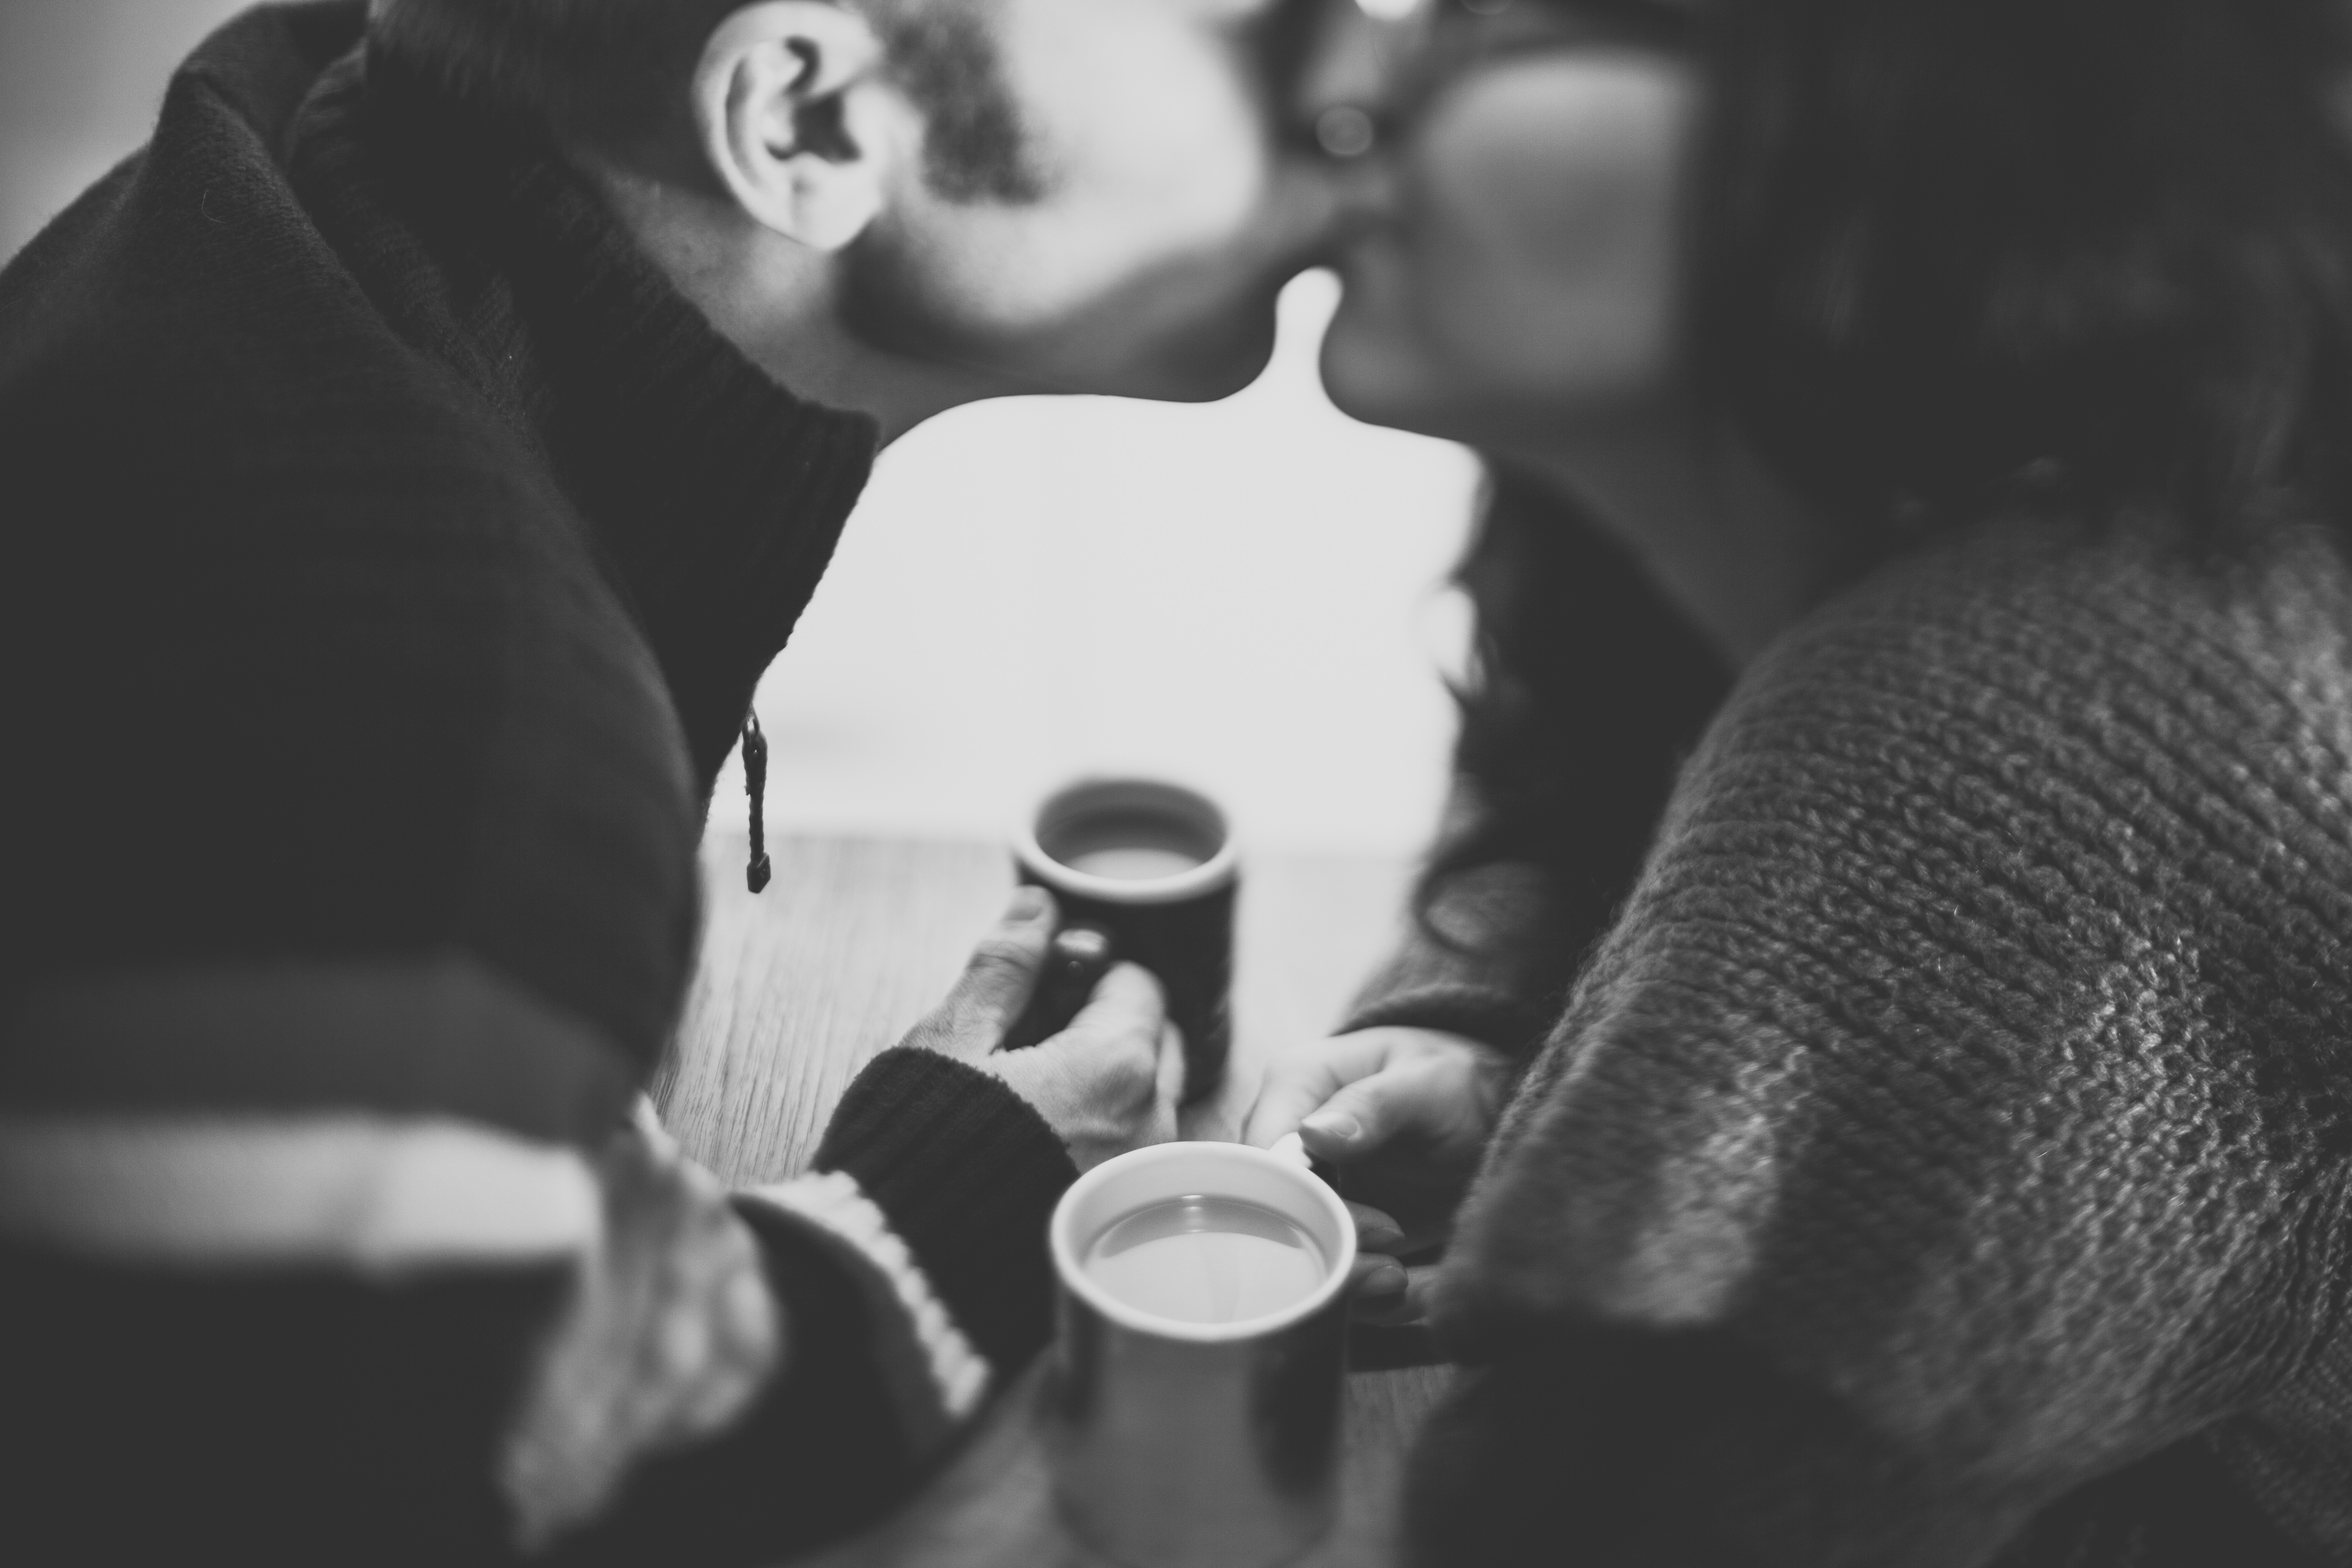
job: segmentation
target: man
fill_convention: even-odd
[[[1323,197],[1278,152],[1267,110],[1293,16],[1267,0],[331,0],[254,11],[205,45],[173,82],[153,144],[88,194],[0,277],[8,877],[16,934],[0,969],[0,1281],[10,1309],[0,1407],[11,1450],[8,1559],[473,1562],[524,1555],[748,1559],[814,1542],[870,1516],[1044,1340],[1049,1289],[1042,1226],[1076,1165],[1170,1134],[1180,1059],[1148,975],[1116,970],[1068,1032],[1031,1051],[992,1057],[1051,935],[1051,905],[1018,900],[946,1005],[852,1085],[809,1179],[729,1200],[631,1111],[678,1014],[697,921],[694,847],[716,773],[824,566],[879,443],[961,401],[1036,389],[1210,398],[1245,384],[1269,351],[1274,292],[1318,246]]]

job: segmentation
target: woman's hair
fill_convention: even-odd
[[[1693,229],[1694,348],[1701,384],[1790,484],[1854,528],[1874,529],[1897,515],[1968,516],[2021,479],[2062,486],[2079,508],[2157,507],[2203,537],[2226,538],[2280,512],[2347,516],[2343,445],[2352,379],[2352,162],[2337,116],[2347,68],[2346,9],[2335,0],[1713,0],[1701,47],[1712,90]]]
[[[1594,934],[1638,869],[1655,811],[1683,752],[1727,689],[1730,672],[1694,627],[1683,624],[1627,549],[1570,511],[1543,485],[1499,467],[1490,473],[1476,540],[1456,579],[1478,611],[1471,675],[1455,694],[1464,714],[1455,763],[1470,791],[1418,890],[1423,926],[1451,943],[1434,903],[1453,875],[1500,860],[1545,865],[1559,905],[1547,915],[1570,930]]]
[[[1691,352],[1699,394],[1864,557],[1919,531],[2026,503],[2095,521],[2126,513],[2159,516],[2204,549],[2227,550],[2277,521],[2312,520],[2352,535],[2352,124],[2346,124],[2348,7],[2335,0],[1702,0],[1692,46],[1709,89],[1690,226]],[[1484,673],[1464,695],[1463,770],[1512,779],[1504,795],[1532,802],[1575,761],[1530,738],[1529,704],[1574,679],[1544,626],[1560,614],[1562,584],[1524,544],[1530,527],[1579,528],[1572,508],[1520,496],[1503,485],[1461,574],[1480,615]],[[1454,872],[1527,849],[1535,831],[1498,803],[1482,825],[1446,844],[1423,883],[1423,906]],[[1519,0],[1580,9],[1592,0]]]

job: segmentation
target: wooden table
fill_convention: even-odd
[[[700,967],[674,1054],[655,1088],[666,1121],[688,1151],[737,1185],[781,1179],[805,1168],[834,1106],[858,1068],[898,1038],[943,994],[1013,888],[1009,863],[999,847],[973,843],[797,838],[774,845],[775,882],[756,900],[744,889],[742,837],[715,833],[703,847],[708,920]],[[1231,1137],[1271,1048],[1326,1031],[1392,933],[1408,877],[1403,863],[1363,857],[1264,857],[1247,866],[1241,908],[1233,1067],[1223,1093],[1188,1117],[1189,1136]],[[1058,1523],[1034,1431],[1037,1368],[997,1402],[959,1455],[897,1516],[814,1560],[831,1568],[1059,1568],[1097,1563]],[[1404,1447],[1445,1383],[1442,1368],[1352,1374],[1346,1403],[1340,1525],[1300,1568],[1375,1568],[1395,1561],[1395,1505]]]

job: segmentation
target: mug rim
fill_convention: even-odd
[[[1046,794],[1021,824],[1011,845],[1016,860],[1045,887],[1111,904],[1150,905],[1181,902],[1220,889],[1236,880],[1240,847],[1230,817],[1217,802],[1204,792],[1175,780],[1139,774],[1091,774],[1069,781]],[[1192,797],[1212,813],[1222,829],[1222,843],[1213,855],[1193,868],[1170,877],[1145,880],[1108,878],[1076,870],[1045,852],[1037,837],[1038,825],[1056,805],[1081,792],[1119,786],[1139,786]]]
[[[1199,1139],[1150,1145],[1118,1155],[1084,1173],[1058,1201],[1049,1226],[1050,1251],[1060,1283],[1098,1314],[1129,1331],[1181,1342],[1224,1343],[1255,1339],[1282,1331],[1323,1310],[1345,1291],[1359,1247],[1352,1215],[1334,1189],[1296,1161],[1251,1145]],[[1335,1219],[1342,1245],[1324,1280],[1312,1293],[1275,1312],[1226,1323],[1197,1323],[1162,1317],[1118,1301],[1087,1275],[1081,1266],[1074,1233],[1076,1211],[1086,1198],[1124,1171],[1212,1151],[1217,1158],[1237,1158],[1297,1181],[1314,1202]]]

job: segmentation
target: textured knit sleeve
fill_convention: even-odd
[[[884,1059],[856,1088],[816,1177],[740,1205],[629,1113],[670,1039],[693,968],[704,790],[751,687],[803,604],[871,453],[870,422],[803,406],[734,351],[612,230],[580,231],[579,209],[523,178],[494,226],[403,215],[354,142],[364,5],[257,7],[174,78],[153,141],[0,272],[0,701],[14,745],[0,779],[0,1300],[1,1557],[11,1563],[481,1563],[673,1510],[685,1523],[633,1562],[740,1561],[843,1528],[880,1506],[1044,1331],[1035,1269],[979,1277],[977,1258],[1017,1256],[1069,1168],[1051,1133],[999,1084],[955,1063]],[[469,180],[518,174],[488,141],[467,153]],[[662,449],[708,491],[660,481]],[[700,649],[660,634],[699,614]]]
[[[1990,530],[1887,571],[1799,627],[1752,668],[1683,774],[1639,884],[1509,1109],[1463,1217],[1439,1295],[1440,1332],[1473,1366],[1422,1443],[1411,1510],[1423,1562],[1549,1562],[1572,1539],[1583,1563],[2150,1564],[2343,1560],[2351,1548],[2346,1180],[2352,1146],[2352,590],[2333,544],[2290,537],[2249,562],[2198,564],[2128,537],[2062,542],[2021,528]]]
[[[1453,790],[1418,904],[1402,943],[1362,988],[1344,1027],[1404,1025],[1461,1033],[1524,1059],[1559,1014],[1577,966],[1626,895],[1664,804],[1671,777],[1728,684],[1719,659],[1627,552],[1591,524],[1507,478],[1499,481],[1463,580],[1483,608],[1476,685],[1465,702]]]

